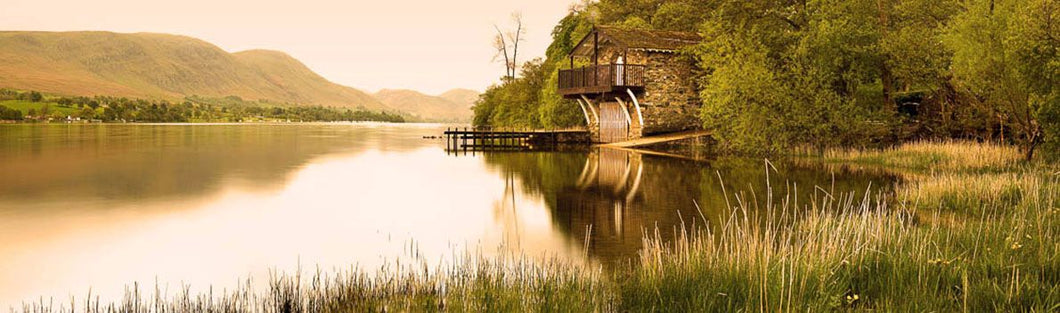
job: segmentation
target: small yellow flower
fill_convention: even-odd
[[[1023,246],[1018,242],[1016,242],[1012,244],[1011,249],[1013,250],[1017,250],[1021,248]]]
[[[859,300],[859,295],[855,294],[854,295],[850,295],[846,296],[846,299],[848,304],[852,304],[857,301]]]

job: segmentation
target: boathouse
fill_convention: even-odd
[[[701,124],[697,117],[701,104],[694,79],[695,65],[693,59],[679,52],[684,48],[700,42],[702,37],[694,33],[664,31],[630,30],[611,27],[594,27],[572,50],[569,56],[569,68],[560,70],[558,92],[566,98],[576,100],[581,108],[594,140],[598,142],[617,142],[650,135],[690,130],[700,128]]]

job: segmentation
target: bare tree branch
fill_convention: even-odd
[[[508,47],[504,33],[500,29],[495,23],[494,27],[498,34],[494,38],[494,47],[497,51],[494,57],[495,61],[499,56],[503,55],[504,59],[505,69],[505,78],[512,78],[510,62],[511,63],[507,49]]]
[[[524,32],[523,25],[522,14],[518,12],[512,13],[512,20],[516,25],[516,29],[514,33],[514,38],[510,38],[512,42],[513,48],[511,70],[512,74],[510,77],[514,79],[517,72],[518,63],[517,59],[519,44],[521,41],[521,37]]]
[[[517,59],[518,55],[519,44],[522,40],[522,35],[525,34],[521,13],[516,12],[512,14],[512,20],[515,25],[515,31],[503,32],[498,25],[494,24],[494,27],[497,33],[494,38],[493,45],[496,50],[493,60],[496,61],[500,56],[504,56],[505,72],[504,80],[509,81],[515,79],[518,68],[518,63]]]

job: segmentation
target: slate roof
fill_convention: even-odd
[[[640,30],[623,29],[615,27],[597,26],[593,31],[586,35],[571,54],[579,56],[590,56],[593,52],[593,36],[594,32],[598,33],[601,46],[608,45],[614,45],[620,48],[635,50],[642,50],[662,52],[673,52],[687,46],[693,45],[701,41],[702,37],[695,33],[670,31]]]

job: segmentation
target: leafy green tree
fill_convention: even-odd
[[[968,100],[980,102],[988,107],[993,108],[1009,132],[1007,139],[1018,143],[1024,148],[1026,159],[1032,159],[1036,149],[1048,136],[1055,136],[1057,130],[1056,107],[1060,90],[1060,58],[1057,53],[1060,45],[1060,4],[1050,0],[979,0],[966,2],[961,13],[954,17],[947,34],[945,43],[953,51],[952,68],[954,83],[961,91],[974,95]]]
[[[473,108],[474,114],[472,125],[480,126],[542,128],[540,127],[558,128],[583,125],[584,121],[579,106],[573,101],[564,99],[557,93],[558,81],[558,71],[569,63],[567,56],[577,42],[590,31],[592,25],[584,15],[585,11],[572,11],[552,31],[553,40],[547,50],[545,60],[533,60],[524,64],[518,78],[502,80],[501,84],[492,86],[482,95]]]
[[[0,120],[22,120],[23,118],[21,111],[4,106],[0,106]]]
[[[720,1],[715,4],[724,14],[713,15],[699,27],[705,40],[691,51],[705,73],[701,83],[702,115],[705,127],[713,131],[722,148],[731,152],[754,154],[779,153],[797,146],[825,147],[868,144],[885,136],[892,112],[881,105],[877,86],[880,74],[880,58],[875,49],[878,41],[876,25],[866,12],[872,12],[873,2],[863,1],[826,1],[807,3],[789,3],[730,1]]]

